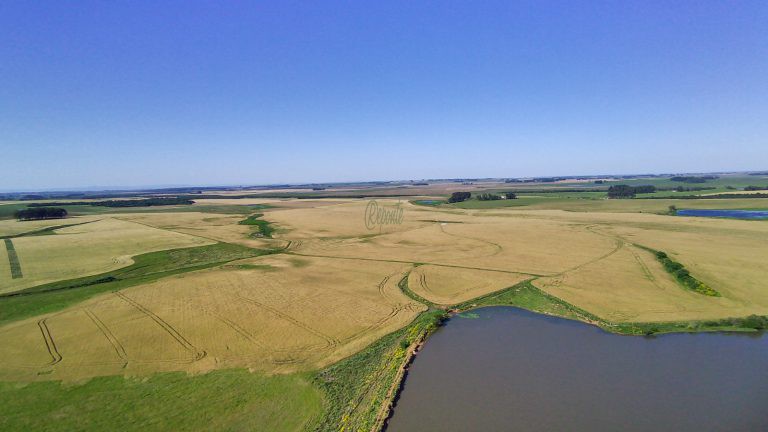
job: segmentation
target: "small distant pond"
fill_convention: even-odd
[[[515,308],[494,307],[476,310],[470,315],[452,318],[430,338],[413,362],[387,428],[387,432],[432,431],[570,431],[674,431],[678,432],[697,431],[768,431],[768,335],[711,333],[666,335],[647,337],[613,335],[583,323],[535,314]]]
[[[708,217],[730,218],[747,219],[768,219],[768,210],[720,210],[698,209],[682,209],[675,212],[679,216]]]
[[[417,200],[413,202],[416,204],[430,206],[436,206],[441,204],[445,202],[442,200]]]

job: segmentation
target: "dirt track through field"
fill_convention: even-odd
[[[417,264],[432,265],[438,267],[442,267],[473,270],[478,270],[502,273],[519,274],[536,277],[543,277],[548,275],[526,272],[477,267],[466,266],[427,262],[419,262],[400,260],[382,259],[355,257],[336,256],[330,255],[314,254],[291,252],[284,252],[290,255],[320,258],[324,258],[346,260],[354,260],[392,263],[405,264]]]
[[[134,300],[119,292],[115,292],[114,294],[153,320],[165,331],[187,350],[194,354],[195,361],[204,358],[206,354],[205,350],[200,350],[192,344],[185,338],[173,327],[157,315]]]
[[[47,350],[53,360],[48,364],[53,365],[58,363],[63,359],[57,348],[54,340],[48,327],[46,322],[48,318],[45,318],[38,321],[37,324],[42,334]]]
[[[238,294],[235,296],[239,299],[254,305],[269,312],[290,323],[324,340],[329,348],[339,345],[340,341],[339,340],[316,330],[311,327],[276,309],[250,298],[245,297]]]
[[[123,346],[120,342],[110,330],[92,311],[88,309],[83,309],[86,314],[93,322],[98,328],[101,333],[103,334],[115,351],[118,356],[124,362],[123,367],[126,368],[128,361],[128,357]]]

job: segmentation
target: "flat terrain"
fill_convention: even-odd
[[[493,270],[517,277],[528,276],[537,278],[533,283],[548,292],[605,319],[621,321],[650,321],[711,319],[768,313],[768,289],[764,277],[764,262],[768,262],[768,225],[760,221],[719,220],[638,213],[578,212],[497,209],[492,211],[435,209],[421,206],[409,207],[404,223],[367,236],[362,219],[363,202],[316,209],[291,210],[269,214],[278,223],[292,228],[283,237],[292,242],[291,252],[302,255],[359,258],[387,262],[412,262],[465,270]],[[721,293],[723,297],[708,297],[685,289],[664,271],[652,255],[634,244],[668,253],[688,268],[692,274]],[[501,288],[487,277],[472,294],[481,295]],[[435,296],[412,282],[414,292]],[[461,291],[468,288],[449,288],[453,281],[436,289]],[[334,226],[339,226],[343,236],[333,237]],[[437,303],[450,300],[442,297]]]
[[[764,273],[768,255],[767,222],[669,216],[670,204],[682,208],[768,208],[768,200],[756,198],[689,200],[653,199],[607,200],[598,192],[568,192],[575,187],[598,187],[584,182],[528,185],[481,182],[470,187],[456,183],[363,190],[377,194],[414,193],[407,197],[376,197],[380,209],[402,211],[402,221],[372,225],[366,214],[369,198],[237,198],[243,191],[213,191],[194,205],[127,209],[75,206],[84,215],[60,220],[25,222],[0,220],[0,408],[3,430],[38,429],[56,419],[50,430],[131,428],[103,411],[105,406],[148,397],[157,403],[136,411],[136,421],[151,430],[196,430],[201,422],[230,430],[334,429],[341,422],[351,428],[369,429],[378,420],[409,345],[442,309],[479,304],[509,304],[553,314],[621,326],[653,326],[674,321],[690,323],[768,314],[768,287]],[[513,187],[542,189],[516,200],[480,201],[432,206],[412,204],[416,195],[444,200],[452,190],[497,191]],[[662,251],[720,294],[715,298],[687,289],[664,269],[651,250]],[[257,225],[240,223],[251,216],[269,224],[271,238],[260,236]],[[192,388],[198,397],[185,409],[175,401]],[[210,410],[199,409],[211,395],[227,393],[232,399],[218,399]],[[355,196],[361,188],[305,192]],[[82,416],[74,416],[75,405],[88,407]],[[278,414],[300,411],[305,417]],[[725,190],[727,179],[716,184]]]
[[[431,265],[424,265],[415,268],[409,274],[408,285],[410,289],[418,295],[434,303],[445,305],[451,305],[464,302],[483,295],[510,287],[530,277],[528,275],[500,272]]]
[[[252,230],[248,226],[237,223],[244,219],[243,215],[229,214],[213,214],[198,212],[174,213],[163,213],[151,212],[147,213],[128,214],[119,216],[119,219],[138,223],[155,228],[191,235],[212,241],[218,241],[243,245],[258,248],[267,246],[263,241],[249,237]]]
[[[252,431],[295,431],[305,427],[322,412],[322,397],[306,378],[293,375],[266,376],[242,370],[234,371],[219,371],[192,377],[182,373],[157,374],[145,379],[126,379],[120,376],[96,378],[85,383],[64,385],[54,381],[24,384],[0,383],[0,429],[7,431],[26,430],[49,431],[96,430],[146,431],[196,431],[203,430]]]
[[[143,253],[161,250],[204,245],[213,243],[207,239],[150,227],[136,223],[109,218],[103,218],[63,228],[52,231],[50,235],[24,236],[11,239],[17,254],[23,277],[13,279],[6,260],[0,268],[0,293],[6,293],[50,282],[97,274],[127,266],[133,262],[131,257]],[[36,223],[34,228],[39,228],[47,225]]]
[[[17,322],[0,328],[0,379],[79,379],[91,376],[118,374],[141,375],[161,371],[205,371],[218,368],[245,367],[266,372],[287,372],[317,368],[354,353],[378,338],[408,324],[424,307],[405,296],[396,285],[408,267],[398,264],[316,258],[302,258],[281,255],[232,262],[223,267],[180,275],[99,297],[56,313]]]

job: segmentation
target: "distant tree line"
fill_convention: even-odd
[[[538,177],[540,178],[524,179],[506,179],[504,183],[550,183],[559,181],[567,179],[563,177]]]
[[[195,203],[192,200],[184,198],[174,197],[176,198],[154,198],[127,200],[86,201],[66,202],[42,203],[32,203],[27,206],[30,207],[40,207],[53,205],[66,206],[84,205],[108,207],[145,207],[156,206],[179,205],[189,205]]]
[[[465,201],[471,197],[471,193],[469,192],[455,192],[449,197],[448,202],[451,203],[456,203]]]
[[[655,186],[651,185],[632,186],[626,185],[615,185],[608,188],[608,198],[634,198],[636,194],[641,194],[652,193],[656,192]]]
[[[747,186],[743,189],[746,191],[751,191],[768,190],[768,186],[763,187],[750,185],[751,186]]]
[[[731,193],[722,193],[724,194],[702,195],[690,195],[668,196],[655,196],[642,198],[645,199],[692,199],[690,200],[699,199],[751,199],[768,198],[768,193],[739,194]]]
[[[510,192],[519,193],[529,193],[542,194],[551,193],[555,194],[570,193],[595,192],[607,192],[609,188],[601,187],[593,187],[589,188],[523,188],[515,189]]]
[[[700,191],[709,190],[713,190],[717,188],[713,186],[694,186],[690,187],[680,186],[675,187],[666,187],[664,188],[660,187],[655,189],[658,191],[666,191],[687,192]]]
[[[34,220],[51,219],[66,218],[68,213],[67,213],[66,209],[54,207],[37,207],[33,208],[29,208],[15,211],[14,216],[19,220]]]
[[[677,176],[669,178],[671,181],[689,183],[704,183],[708,180],[712,180],[720,178],[719,176]]]
[[[481,193],[483,194],[478,194],[476,197],[477,200],[484,201],[489,201],[500,200],[503,198],[500,195],[491,193]]]

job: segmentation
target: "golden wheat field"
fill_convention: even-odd
[[[408,285],[410,289],[420,296],[434,303],[445,305],[450,305],[464,302],[480,296],[501,290],[512,286],[531,277],[526,275],[513,273],[483,270],[479,270],[433,265],[423,265],[415,268],[409,274]]]
[[[153,251],[204,245],[214,243],[207,239],[155,228],[140,224],[108,217],[86,219],[87,223],[80,224],[81,219],[71,226],[57,229],[48,235],[16,237],[11,240],[15,249],[23,276],[19,278],[11,278],[7,259],[0,268],[0,293],[10,292],[46,283],[97,274],[130,265],[132,256]],[[46,225],[37,224],[37,228]]]
[[[190,273],[104,295],[59,312],[14,323],[0,329],[0,379],[78,379],[98,375],[120,374],[139,375],[168,370],[203,371],[217,368],[244,367],[267,372],[288,372],[318,368],[356,352],[380,337],[409,323],[424,307],[405,296],[396,285],[410,267],[397,264],[347,260],[296,257],[281,255],[238,261],[213,269]]]
[[[62,220],[60,219],[25,221],[18,221],[14,219],[0,220],[0,237],[13,236],[45,229],[50,227],[54,227],[70,225],[74,225],[97,220],[101,218],[96,216],[79,216]]]
[[[317,256],[353,257],[385,261],[424,263],[467,270],[495,270],[538,278],[533,284],[605,319],[621,321],[661,321],[673,319],[704,319],[768,313],[768,283],[763,279],[765,264],[768,260],[768,225],[759,221],[748,221],[677,217],[643,213],[573,212],[554,210],[441,210],[408,208],[404,224],[369,233],[360,218],[364,202],[327,208],[295,210],[271,213],[270,218],[291,227],[282,237],[290,241],[293,253]],[[670,277],[647,251],[630,246],[634,243],[666,252],[689,269],[692,274],[721,293],[722,297],[709,297],[686,290]],[[475,290],[478,295],[494,290]],[[313,220],[323,221],[318,226]]]
[[[250,226],[237,224],[246,217],[239,215],[202,213],[196,212],[174,213],[164,213],[146,213],[130,214],[115,216],[122,220],[129,221],[164,230],[186,234],[210,241],[218,241],[237,244],[257,248],[264,247],[268,244],[261,239],[251,237],[252,230]]]
[[[180,274],[100,295],[55,312],[15,321],[0,328],[0,378],[8,380],[76,380],[101,375],[143,375],[164,371],[198,372],[239,366],[274,374],[318,369],[363,349],[377,339],[410,323],[425,306],[409,298],[397,284],[405,278],[410,290],[429,301],[449,307],[529,280],[540,289],[611,322],[638,322],[706,319],[768,313],[768,287],[763,277],[768,255],[768,224],[752,221],[701,219],[650,214],[516,209],[468,210],[417,206],[397,199],[379,199],[377,204],[386,209],[402,208],[402,223],[366,226],[367,200],[282,200],[262,213],[276,229],[273,239],[250,239],[251,227],[238,224],[245,216],[189,212],[145,212],[27,224],[28,230],[79,222],[88,222],[54,230],[56,234],[12,238],[25,277],[12,280],[8,265],[0,266],[1,291],[9,292],[47,282],[94,274],[130,264],[130,256],[150,251],[210,244],[217,241],[273,250],[274,254],[226,263],[209,269]],[[722,297],[709,297],[683,288],[644,247],[664,251],[687,267],[695,277],[717,290]],[[0,248],[0,261],[8,262],[7,250]]]

